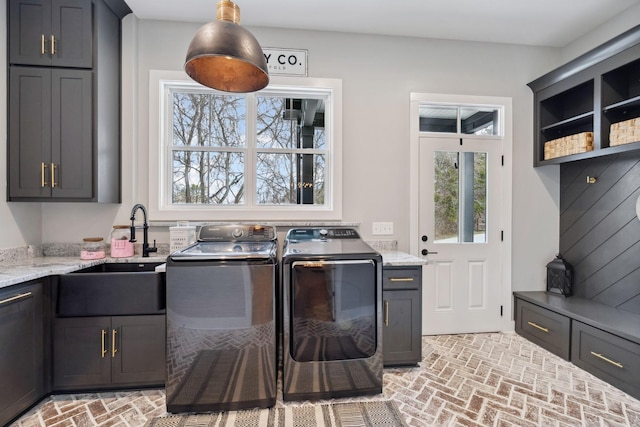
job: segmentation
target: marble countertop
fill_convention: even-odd
[[[124,262],[129,263],[156,262],[166,262],[166,256],[157,256],[145,258],[138,256],[127,258],[107,258],[96,260],[82,260],[76,257],[60,257],[47,256],[43,257],[34,257],[18,261],[4,262],[0,265],[0,289],[16,284],[49,276],[69,273],[80,269],[107,262],[112,263]],[[398,266],[424,265],[428,261],[400,251],[379,251],[383,257],[383,265]]]
[[[36,257],[10,262],[3,262],[0,266],[0,288],[2,288],[32,280],[38,279],[44,277],[68,273],[84,268],[109,262],[118,263],[123,262],[132,263],[155,262],[166,262],[166,257],[158,256],[145,258],[141,257],[121,258],[107,258],[96,260],[82,260],[76,257]]]
[[[407,253],[399,251],[388,251],[383,250],[379,251],[383,258],[383,265],[388,266],[406,266],[427,265],[427,259],[417,257]]]

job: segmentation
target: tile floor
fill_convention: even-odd
[[[589,426],[640,426],[640,402],[619,390],[513,333],[493,333],[432,336],[423,337],[423,360],[418,367],[385,369],[383,395],[374,396],[370,399],[388,398],[394,400],[410,426]],[[12,425],[13,427],[64,426],[107,426],[130,427],[143,426],[148,418],[165,414],[164,392],[160,390],[137,391],[84,394],[56,395],[44,400]],[[308,402],[287,402],[286,405],[311,404]],[[345,400],[365,400],[368,398],[342,399]],[[277,405],[285,405],[279,400]]]

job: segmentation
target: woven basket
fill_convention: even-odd
[[[544,159],[547,160],[559,157],[591,151],[594,149],[593,140],[593,132],[584,132],[577,134],[571,135],[546,142],[544,145]]]
[[[640,141],[640,118],[634,118],[626,121],[615,123],[610,125],[609,146],[616,146]]]

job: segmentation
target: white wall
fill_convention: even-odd
[[[587,34],[566,46],[561,51],[561,63],[565,63],[594,48],[595,47],[640,24],[640,4],[631,7],[621,14],[611,19],[597,28],[589,29]]]
[[[558,229],[558,166],[533,169],[532,164],[533,96],[525,84],[561,64],[559,49],[494,44],[257,28],[251,28],[263,46],[287,48],[308,49],[309,76],[343,79],[344,221],[361,223],[362,236],[369,239],[372,221],[393,221],[395,234],[401,250],[408,251],[410,240],[419,236],[409,236],[409,200],[416,195],[409,194],[409,93],[416,92],[464,94],[511,97],[513,101],[513,290],[543,289],[546,264],[557,251]],[[127,223],[131,206],[138,202],[148,204],[148,191],[154,191],[154,183],[149,183],[147,171],[148,127],[148,75],[150,69],[178,70],[182,67],[187,46],[198,26],[193,24],[155,21],[139,21],[130,15],[124,20],[123,101],[123,197],[122,204],[44,203],[40,214],[40,204],[0,203],[0,219],[3,231],[0,237],[0,248],[47,242],[79,242],[83,236],[98,235],[107,237],[113,224]],[[0,168],[5,168],[5,132],[1,132]],[[0,130],[6,126],[5,102],[0,102]],[[4,61],[6,43],[0,43],[0,60]],[[167,240],[168,233],[156,232],[159,241]],[[0,82],[5,69],[0,62]]]
[[[39,203],[6,203],[7,187],[6,177],[7,173],[7,151],[6,147],[7,129],[7,88],[6,81],[7,77],[6,56],[7,36],[6,32],[7,24],[7,12],[6,1],[2,0],[0,4],[0,182],[2,182],[0,189],[0,249],[25,246],[29,244],[37,245],[41,243],[42,227],[41,222],[41,209]]]

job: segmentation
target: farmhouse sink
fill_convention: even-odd
[[[135,315],[159,314],[164,313],[165,305],[165,274],[155,272],[155,267],[162,263],[106,263],[59,276],[57,291],[56,316],[61,317]]]

